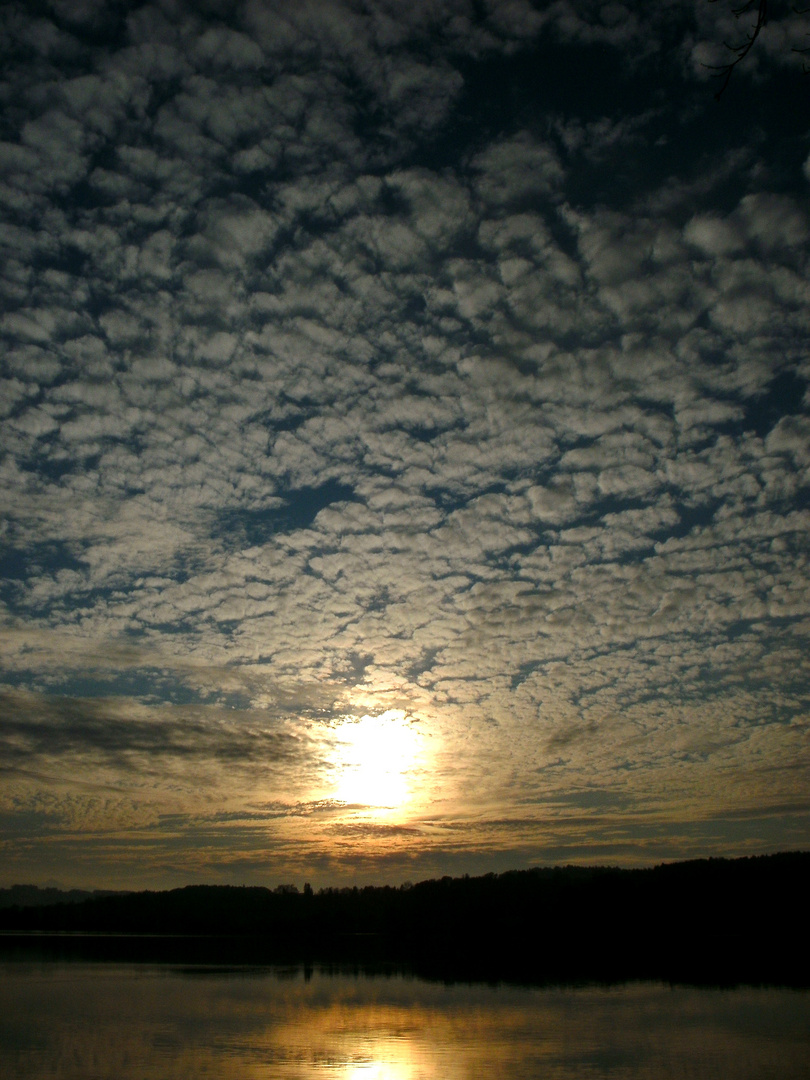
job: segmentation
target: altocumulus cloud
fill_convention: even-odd
[[[441,2],[60,3],[4,4],[1,15],[2,435],[0,806],[4,871],[11,880],[165,884],[197,877],[265,881],[316,874],[332,881],[488,869],[559,859],[627,861],[807,845],[810,413],[807,128],[798,44],[810,28],[807,14],[775,18],[717,106],[708,68],[733,19],[727,5],[681,0],[665,5]],[[414,756],[400,764],[410,800],[386,811],[337,801],[342,726],[370,714],[414,733]]]

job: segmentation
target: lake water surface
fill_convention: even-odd
[[[375,974],[318,968],[232,968],[17,960],[0,963],[0,1072],[5,1080],[127,1080],[317,1078],[321,1080],[431,1080],[631,1078],[722,1078],[726,1080],[806,1079],[810,1060],[810,991],[770,988],[704,989],[638,982],[614,986],[540,987],[430,982],[401,974]]]

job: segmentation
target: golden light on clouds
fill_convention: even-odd
[[[401,710],[389,710],[377,716],[347,717],[339,725],[336,732],[334,767],[334,798],[349,805],[359,805],[380,810],[398,810],[411,800],[414,789],[414,774],[423,757],[422,735]]]

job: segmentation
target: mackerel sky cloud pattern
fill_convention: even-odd
[[[563,861],[631,862],[806,847],[810,838],[808,669],[810,484],[810,130],[800,53],[810,15],[776,15],[718,104],[710,75],[720,41],[742,30],[724,3],[629,4],[366,0],[114,3],[41,1],[2,7],[0,430],[0,847],[6,880],[125,886],[211,881],[381,881]],[[348,727],[366,717],[398,734],[407,803],[387,809],[339,798]]]

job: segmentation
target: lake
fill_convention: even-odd
[[[253,1080],[318,1078],[322,1080],[524,1080],[715,1078],[726,1080],[805,1080],[810,1060],[810,991],[793,989],[749,987],[714,989],[641,982],[613,985],[523,987],[503,984],[432,982],[399,972],[320,967],[259,967],[42,961],[23,959],[0,961],[0,1072],[5,1080],[165,1080],[202,1078]]]

